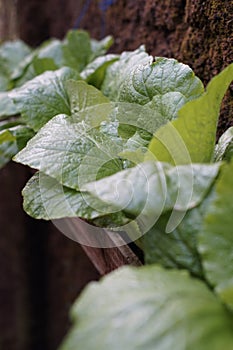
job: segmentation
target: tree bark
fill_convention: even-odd
[[[0,41],[5,40],[11,40],[17,38],[18,34],[17,10],[17,0],[10,0],[6,1],[4,0],[0,0]]]

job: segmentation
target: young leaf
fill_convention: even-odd
[[[106,104],[110,102],[108,98],[103,95],[100,91],[92,86],[89,85],[83,81],[77,81],[71,80],[66,83],[66,87],[68,94],[70,102],[71,108],[71,113],[73,114],[77,114],[82,111],[86,110],[88,107],[92,107],[97,105]]]
[[[13,156],[23,148],[24,148],[28,140],[33,137],[34,133],[31,129],[24,125],[18,125],[16,126],[12,126],[8,128],[6,128],[0,131],[0,167],[4,166],[6,163],[10,161]]]
[[[102,56],[97,58],[86,66],[84,70],[80,73],[80,76],[90,84],[98,88],[100,88],[104,79],[106,71],[108,67],[119,59],[118,55],[109,54],[109,55]]]
[[[64,57],[63,48],[63,44],[60,40],[54,39],[52,39],[42,45],[38,50],[37,56],[35,56],[39,59],[52,59],[57,67],[57,68],[61,68],[62,66],[66,66]]]
[[[123,52],[120,56],[119,60],[108,67],[106,71],[106,75],[101,88],[102,92],[107,96],[113,101],[118,101],[119,93],[121,85],[123,84],[125,80],[127,75],[134,69],[135,65],[142,65],[152,63],[153,59],[151,55],[150,57],[145,51],[145,48],[142,46],[136,50],[132,52]]]
[[[0,58],[0,92],[3,92],[8,90],[12,88],[12,83],[9,75],[5,69],[3,63]]]
[[[118,173],[95,182],[84,185],[82,189],[89,192],[100,200],[119,209],[127,213],[131,216],[136,217],[142,213],[148,217],[156,217],[162,213],[173,209],[182,212],[194,207],[198,205],[204,198],[218,173],[220,164],[219,163],[208,165],[194,164],[190,165],[173,167],[166,163],[152,162],[146,162],[137,165],[136,167],[124,170]]]
[[[177,118],[178,116],[178,112],[185,103],[188,102],[188,98],[183,95],[183,94],[177,91],[173,92],[173,91],[162,94],[156,95],[152,98],[151,102],[147,103],[147,106],[161,114],[162,118],[163,117],[164,121],[170,121]]]
[[[10,41],[6,42],[1,45],[0,46],[0,91],[6,91],[12,88],[13,88],[13,75],[14,71],[18,65],[20,65],[21,61],[23,60],[30,54],[31,50],[27,45],[20,40],[16,40],[14,41]]]
[[[11,98],[10,99],[7,92],[0,92],[0,120],[3,119],[8,116],[12,116],[18,114],[17,108],[16,107],[13,102]]]
[[[202,261],[205,273],[208,280],[212,284],[222,300],[233,309],[233,234],[232,236],[233,219],[232,215],[233,209],[233,179],[232,175],[233,169],[233,159],[230,164],[226,164],[223,169],[217,182],[216,189],[216,199],[212,205],[208,209],[205,219],[204,228],[199,235],[199,251],[202,257]]]
[[[63,49],[64,54],[65,64],[66,65],[78,71],[80,73],[89,62],[90,57],[92,53],[91,48],[90,38],[88,33],[84,31],[80,30],[70,30],[66,36],[66,38],[64,42]]]
[[[93,61],[96,58],[105,54],[112,45],[113,43],[113,37],[111,36],[106,36],[106,37],[99,41],[95,40],[96,39],[91,39],[90,44],[91,42],[91,49],[92,53],[89,59],[89,62]]]
[[[70,217],[80,217],[94,223],[95,226],[100,226],[106,228],[121,225],[127,223],[127,220],[122,213],[108,213],[108,207],[101,202],[100,203],[88,193],[76,191],[70,188],[63,186],[57,181],[41,172],[37,172],[27,183],[22,192],[24,200],[23,203],[24,209],[28,215],[36,219],[52,220]],[[87,236],[91,232],[87,231]]]
[[[70,109],[68,96],[65,87],[65,81],[72,79],[78,79],[79,77],[75,70],[65,67],[53,72],[51,71],[46,72],[26,83],[20,88],[14,90],[7,95],[12,98],[17,109],[21,114],[24,121],[33,129],[37,131],[49,120],[56,115],[62,113],[70,114]]]
[[[204,283],[191,277],[184,271],[169,271],[157,266],[145,266],[140,268],[128,267],[123,267],[105,277],[99,282],[92,282],[84,291],[73,307],[71,315],[73,323],[73,327],[66,337],[59,350],[72,350],[78,348],[88,350],[117,350],[122,349],[133,350],[137,349],[150,350],[176,350],[187,349],[210,350],[231,350],[233,341],[232,326],[232,317],[220,302]]]
[[[16,144],[16,140],[14,136],[8,131],[10,130],[2,130],[4,131],[0,131],[0,168],[4,166],[5,164],[9,162],[12,157],[13,156],[17,153],[18,149]]]
[[[30,80],[31,80],[37,76],[47,71],[54,71],[58,69],[58,68],[55,64],[53,59],[49,58],[42,58],[34,57],[31,63],[26,69],[25,71],[20,78],[15,81],[15,88],[20,87]]]
[[[178,119],[171,122],[164,126],[156,132],[153,139],[150,144],[149,149],[155,156],[158,160],[168,162],[174,164],[186,164],[191,162],[198,163],[209,163],[213,158],[218,117],[222,99],[227,89],[233,78],[233,64],[231,64],[218,75],[212,79],[208,85],[205,93],[197,99],[189,102],[178,111]]]
[[[233,127],[231,127],[227,129],[220,138],[216,146],[215,147],[215,153],[214,157],[215,161],[219,161],[224,159],[229,161],[233,155]]]
[[[178,62],[174,59],[162,58],[156,58],[155,63],[137,64],[126,74],[124,81],[120,87],[119,96],[119,100],[133,103],[146,104],[152,100],[154,96],[162,96],[167,93],[172,92],[179,92],[184,99],[190,100],[200,96],[204,90],[201,81],[194,74],[190,67],[184,64]]]
[[[4,63],[4,67],[8,72],[10,74],[14,71],[16,66],[20,64],[23,59],[31,53],[31,48],[24,43],[24,42],[20,40],[16,40],[14,41],[10,41],[6,42],[1,45],[0,46],[0,61],[1,59]]]
[[[80,192],[63,186],[56,180],[38,171],[28,182],[22,192],[24,199],[23,207],[27,214],[37,219],[52,220],[67,217],[76,217],[78,216],[87,219],[93,219],[105,214],[98,213],[94,208],[88,205],[91,200],[87,200],[87,194],[83,194]]]
[[[183,268],[189,270],[194,275],[203,278],[203,271],[201,263],[201,259],[197,249],[197,238],[199,233],[203,228],[203,219],[208,207],[212,202],[214,197],[213,190],[211,193],[207,195],[200,205],[190,210],[188,210],[181,222],[172,232],[166,233],[167,225],[171,216],[171,212],[162,215],[152,228],[141,239],[143,249],[145,256],[145,262],[148,264],[158,263],[168,268]]]
[[[108,162],[112,161],[115,163],[114,159],[122,149],[121,144],[117,145],[109,136],[100,133],[97,129],[90,127],[83,122],[79,123],[75,122],[71,117],[64,115],[58,115],[48,122],[37,134],[20,153],[17,154],[14,160],[37,169],[54,178],[64,185],[78,190],[80,185],[86,182],[95,180],[99,169],[106,169],[106,177],[109,173],[109,167]],[[115,171],[123,169],[121,164],[120,169],[117,162]],[[78,168],[82,165],[82,168]]]

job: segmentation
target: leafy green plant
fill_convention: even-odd
[[[3,91],[0,96],[0,115],[3,121],[0,126],[0,161],[3,166],[13,155],[15,161],[37,170],[23,190],[24,210],[34,218],[49,220],[67,217],[79,217],[94,225],[117,231],[124,231],[128,236],[128,241],[135,240],[144,251],[146,266],[139,268],[125,267],[88,287],[73,308],[72,315],[74,325],[60,349],[67,350],[82,348],[89,349],[172,349],[232,349],[233,265],[233,243],[232,228],[233,192],[232,127],[227,130],[216,145],[216,129],[222,99],[233,78],[233,64],[227,67],[209,83],[206,89],[189,67],[173,59],[154,58],[146,53],[143,46],[132,52],[124,52],[120,55],[104,54],[112,40],[107,38],[100,42],[91,40],[85,32],[71,31],[63,41],[52,40],[33,51],[20,42],[2,45],[0,52],[0,59],[4,61],[5,67],[0,86]],[[7,53],[11,45],[19,47],[19,57],[12,63]]]

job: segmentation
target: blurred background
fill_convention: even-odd
[[[174,57],[190,65],[197,75],[206,83],[233,60],[232,43],[233,36],[232,25],[233,1],[213,0],[206,1],[198,0],[77,0],[0,0],[0,41],[20,38],[34,47],[50,37],[62,38],[70,28],[80,28],[88,30],[93,38],[100,39],[109,34],[113,35],[115,41],[111,51],[118,53],[124,50],[132,50],[144,43],[149,53],[158,56]],[[0,171],[0,316],[0,349],[13,350],[55,350],[69,327],[68,312],[73,301],[89,281],[98,279],[103,272],[96,270],[98,255],[89,259],[80,245],[63,236],[52,224],[33,220],[23,212],[20,192],[30,175],[29,170],[19,165],[11,163]],[[220,134],[233,124],[233,91],[231,87],[223,103],[218,130]]]

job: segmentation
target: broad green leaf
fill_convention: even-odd
[[[200,96],[204,90],[201,82],[194,74],[190,67],[184,64],[178,62],[174,59],[162,58],[156,58],[154,63],[149,62],[146,64],[136,64],[131,71],[127,72],[124,81],[120,87],[119,96],[119,100],[133,103],[146,104],[152,100],[154,96],[161,96],[170,92],[178,92],[182,95],[179,96],[179,103],[181,98],[184,99],[190,100]],[[161,98],[159,103],[162,103]]]
[[[145,257],[145,262],[148,264],[158,263],[168,268],[188,269],[192,274],[203,278],[203,271],[201,263],[201,259],[197,249],[197,238],[199,233],[203,227],[203,218],[209,205],[212,203],[214,196],[212,190],[203,201],[203,198],[200,205],[186,212],[184,217],[181,222],[172,232],[167,233],[167,225],[172,212],[162,215],[152,228],[143,236],[141,240]]]
[[[97,57],[104,55],[112,45],[113,43],[113,37],[111,36],[107,36],[100,41],[93,39],[90,40],[91,45],[91,49],[92,53],[89,59],[89,63]]]
[[[8,90],[12,88],[12,85],[11,80],[8,73],[7,72],[4,67],[2,61],[1,63],[1,58],[0,61],[0,92],[3,92]]]
[[[145,48],[142,46],[136,50],[132,52],[123,52],[120,56],[119,60],[111,65],[107,68],[105,78],[101,87],[102,92],[112,100],[114,101],[118,101],[119,93],[121,85],[123,84],[126,78],[135,67],[135,65],[143,65],[147,64],[152,63],[153,57],[148,55],[145,51]]]
[[[90,38],[88,33],[84,31],[80,30],[70,30],[67,35],[63,46],[63,50],[65,62],[66,65],[80,72],[84,69],[85,66],[89,63],[89,59],[92,53],[91,49]]]
[[[32,62],[36,55],[37,50],[33,50],[32,52],[19,62],[20,63],[16,66],[15,67],[11,75],[11,77],[14,81],[15,84],[19,78],[20,79],[22,76],[22,75],[26,74],[28,67]]]
[[[0,167],[1,167],[11,160],[12,157],[23,148],[24,148],[28,140],[33,137],[34,134],[32,130],[26,126],[22,125],[17,125],[19,126],[13,126],[6,129],[1,130],[0,133]]]
[[[67,217],[74,217],[78,216],[87,219],[93,219],[101,215],[95,209],[90,207],[86,199],[87,195],[69,188],[62,185],[54,179],[38,171],[28,182],[22,192],[24,199],[23,207],[27,214],[37,219],[52,220]]]
[[[17,41],[10,41],[6,42],[1,45],[0,46],[0,91],[6,91],[12,88],[13,87],[12,76],[14,71],[21,61],[25,59],[26,56],[30,54],[31,50],[27,45],[20,40],[15,40]]]
[[[38,59],[49,59],[49,58],[53,60],[55,65],[59,68],[66,65],[65,62],[63,50],[63,44],[60,40],[54,39],[53,39],[48,42],[44,44],[43,45],[38,51],[37,56]]]
[[[68,96],[65,87],[65,83],[67,80],[79,78],[78,74],[70,68],[65,67],[53,72],[49,71],[44,73],[23,85],[22,87],[14,90],[8,94],[10,98],[12,98],[17,109],[21,114],[24,121],[33,129],[37,131],[49,120],[56,115],[63,113],[70,114],[70,109]]]
[[[204,229],[199,235],[199,251],[202,257],[202,262],[206,276],[210,283],[214,286],[216,291],[224,302],[232,308],[233,308],[233,233],[232,229],[233,225],[233,218],[232,214],[233,210],[233,175],[233,159],[230,164],[224,166],[216,186],[216,199],[213,204],[209,207],[205,218]]]
[[[220,164],[216,163],[211,165],[201,165],[197,164],[173,167],[166,163],[152,162],[147,162],[136,165],[134,168],[127,169],[95,182],[84,185],[82,189],[89,192],[100,200],[121,210],[132,216],[136,217],[143,213],[150,220],[157,219],[162,212],[166,212],[172,209],[183,212],[198,205],[203,200],[216,177],[218,173]]]
[[[17,153],[18,149],[16,144],[16,140],[14,136],[11,134],[9,130],[3,130],[1,131],[0,132],[0,168],[4,166],[5,164],[9,162],[12,157],[13,156]]]
[[[100,91],[92,86],[89,85],[83,81],[77,81],[71,80],[66,83],[66,86],[69,97],[71,108],[71,113],[73,114],[77,114],[82,111],[86,110],[88,107],[92,107],[97,105],[106,104],[110,102],[108,98],[103,95]]]
[[[12,100],[8,97],[8,93],[6,92],[0,92],[0,120],[5,118],[5,117],[14,115],[18,113],[17,109]]]
[[[98,88],[100,88],[105,76],[106,70],[109,66],[119,59],[119,55],[110,54],[108,55],[102,56],[97,58],[86,66],[84,70],[81,72],[80,76],[90,84]]]
[[[215,147],[215,153],[214,157],[215,161],[219,161],[223,159],[228,160],[230,160],[233,155],[233,127],[231,127],[227,129],[220,138],[216,146]]]
[[[43,73],[46,69],[46,62],[47,62],[53,67],[52,70],[58,69],[66,64],[63,64],[64,58],[63,60],[62,42],[56,39],[52,39],[45,42],[39,47],[35,49],[20,62],[15,68],[11,76],[14,80],[15,86],[20,86],[27,81],[40,74],[37,68],[41,64],[43,68],[44,66]],[[40,72],[42,73],[42,69],[40,68]]]
[[[160,94],[156,95],[152,98],[151,102],[147,103],[147,107],[148,106],[162,115],[165,121],[170,121],[177,118],[178,116],[178,112],[183,105],[187,102],[188,102],[188,98],[186,97],[181,93],[177,91],[173,92],[168,92],[164,94]]]
[[[107,216],[108,208],[102,204],[104,203],[98,203],[95,198],[91,197],[88,193],[82,193],[61,185],[61,184],[54,179],[38,171],[27,183],[22,192],[24,200],[23,205],[27,214],[37,219],[51,220],[69,217],[79,217],[94,222],[96,226],[101,226],[106,228],[115,226],[128,221],[123,217],[122,213],[114,213]]]
[[[16,66],[28,55],[31,53],[31,49],[24,42],[20,40],[16,40],[14,41],[10,41],[6,42],[1,45],[0,46],[0,58],[4,63],[5,68],[10,74],[14,71]]]
[[[58,350],[73,350],[77,349],[94,350],[117,350],[121,349],[134,350],[180,350],[184,349],[191,350],[195,349],[202,350],[232,350],[233,339],[232,328],[232,316],[227,312],[222,304],[203,282],[193,278],[183,271],[168,271],[158,266],[154,265],[137,268],[133,267],[123,267],[105,277],[99,282],[92,282],[83,292],[74,305],[71,313],[73,326]]]
[[[23,124],[20,120],[19,118],[11,118],[13,119],[9,121],[8,119],[1,121],[0,122],[0,131],[8,129],[12,127],[21,125]]]
[[[113,161],[118,171],[121,170],[123,165],[119,168],[118,166],[119,162],[114,160],[118,154],[122,149],[121,142],[119,145],[108,136],[100,133],[97,129],[87,126],[84,122],[78,123],[73,120],[73,118],[65,115],[58,115],[48,122],[27,145],[21,152],[16,155],[15,160],[31,167],[42,171],[46,174],[56,179],[63,185],[76,189],[85,182],[92,181],[96,179],[99,170],[104,167],[106,168],[106,177],[109,173],[109,161]]]
[[[18,149],[18,151],[19,151],[24,148],[29,140],[35,135],[34,131],[27,126],[25,125],[18,125],[8,129],[12,134],[13,135],[15,136]]]
[[[155,110],[151,110],[148,106],[142,106],[138,104],[134,103],[122,102],[118,102],[114,104],[117,107],[115,117],[119,122],[119,126],[118,131],[119,135],[125,139],[131,138],[137,132],[140,137],[145,140],[150,141],[153,136],[153,133],[163,125],[167,122],[160,113]]]
[[[32,61],[20,78],[15,81],[15,88],[20,87],[30,80],[31,80],[37,76],[47,71],[54,71],[58,68],[55,64],[53,59],[49,58],[42,58],[34,57]]]
[[[233,78],[233,64],[231,64],[218,75],[212,79],[208,85],[205,93],[197,99],[189,102],[185,104],[178,113],[178,119],[171,122],[164,126],[155,133],[154,138],[151,142],[149,149],[155,156],[158,160],[168,162],[174,164],[186,164],[191,162],[198,163],[209,163],[213,158],[216,135],[217,123],[222,99],[227,89]]]

